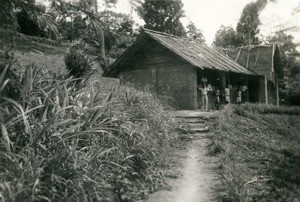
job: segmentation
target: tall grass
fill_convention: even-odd
[[[115,198],[122,201],[127,201],[144,197],[149,191],[161,184],[161,174],[157,172],[156,165],[163,161],[162,156],[168,149],[176,137],[173,126],[174,121],[155,97],[149,93],[126,87],[119,87],[109,93],[98,91],[92,83],[89,87],[79,86],[75,79],[51,75],[35,70],[32,66],[28,66],[25,72],[22,94],[17,102],[0,94],[1,139],[0,192],[0,197],[6,201],[111,201]],[[0,80],[1,91],[9,81],[5,80],[5,71],[1,71]]]
[[[248,103],[238,106],[233,106],[234,108],[235,113],[242,115],[245,113],[249,112],[255,114],[275,114],[296,115],[300,115],[300,107],[296,106],[280,106],[261,104],[257,104]]]
[[[294,201],[300,198],[300,177],[299,173],[300,167],[300,163],[299,159],[300,155],[300,132],[300,122],[299,115],[295,115],[300,108],[278,107],[272,107],[264,105],[245,104],[238,106],[228,106],[222,113],[218,122],[211,125],[216,135],[212,136],[212,144],[210,145],[211,153],[220,157],[220,172],[223,178],[223,183],[227,193],[226,200],[233,201]]]

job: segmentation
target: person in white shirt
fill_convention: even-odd
[[[205,84],[201,85],[199,88],[200,93],[201,91],[201,102],[202,110],[208,111],[208,98],[207,94],[208,90]]]
[[[225,103],[228,104],[230,103],[230,90],[228,85],[226,88],[225,86]]]
[[[242,94],[241,90],[238,90],[237,93],[236,102],[237,104],[241,104],[242,100]]]

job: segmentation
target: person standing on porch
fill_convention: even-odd
[[[204,82],[204,84],[200,86],[199,90],[201,93],[201,106],[202,110],[208,111],[208,99],[207,92],[208,90],[205,84]]]
[[[240,89],[238,89],[237,93],[236,102],[237,104],[241,104],[242,100],[242,93]]]
[[[247,101],[247,91],[248,89],[246,85],[244,85],[240,87],[240,89],[242,96],[242,103],[248,102]]]
[[[215,105],[216,109],[219,110],[220,108],[220,94],[221,94],[219,89],[217,87],[215,93],[216,98]]]
[[[228,104],[230,103],[230,91],[229,86],[228,84],[227,87],[226,86],[224,92],[225,90],[225,103]]]

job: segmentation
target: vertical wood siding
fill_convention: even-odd
[[[196,88],[197,82],[197,77],[196,68],[189,64],[167,49],[153,40],[151,40],[145,44],[143,48],[134,58],[130,58],[127,62],[124,69],[121,70],[121,76],[120,74],[121,83],[129,83],[139,88],[147,88],[152,90],[157,93],[166,97],[170,104],[176,103],[177,106],[182,109],[195,109],[197,104],[197,92]]]

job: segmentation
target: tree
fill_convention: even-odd
[[[5,28],[3,29],[11,28],[15,28],[17,27],[17,23],[16,16],[15,16],[13,11],[14,7],[14,5],[12,1],[2,0],[0,0],[0,11],[1,9],[0,16],[0,28]]]
[[[276,32],[274,36],[271,36],[267,39],[269,43],[275,43],[279,45],[280,52],[281,56],[281,63],[284,71],[284,76],[280,83],[280,96],[285,104],[289,103],[296,104],[300,105],[300,83],[299,79],[300,71],[300,63],[299,59],[300,57],[300,53],[296,49],[297,45],[293,41],[293,36],[287,34],[282,30]]]
[[[187,26],[187,37],[191,40],[193,41],[197,41],[201,43],[205,43],[205,39],[202,33],[202,31],[197,28],[193,22],[190,22]]]
[[[130,7],[131,7],[130,15],[131,17],[134,10],[137,11],[138,11],[142,3],[142,0],[129,0]]]
[[[134,41],[138,34],[133,28],[134,24],[134,22],[132,18],[128,15],[111,11],[105,11],[100,14],[103,16],[102,20],[105,33],[105,48],[109,62],[109,63],[112,62],[120,56]],[[107,66],[103,65],[101,66],[105,71]]]
[[[236,32],[232,27],[228,26],[221,25],[220,29],[216,32],[215,37],[213,44],[213,45],[222,47],[226,48],[232,46],[240,45],[240,41],[238,40]]]
[[[257,0],[256,2],[252,2],[246,5],[242,12],[241,16],[236,28],[237,36],[241,42],[245,45],[252,44],[259,44],[259,40],[257,36],[260,30],[259,29],[260,21],[259,16],[261,12],[265,7],[268,2],[267,0]]]
[[[145,22],[145,28],[168,33],[178,36],[185,36],[186,33],[182,24],[179,19],[184,16],[183,7],[181,0],[145,0],[139,8],[139,14]]]
[[[130,16],[125,14],[113,12],[114,11],[105,11],[101,13],[102,19],[103,27],[105,31],[105,47],[108,54],[110,54],[111,49],[114,53],[117,49],[125,49],[132,44],[133,40],[134,40],[135,36],[133,28],[134,22]]]
[[[103,25],[100,19],[101,17],[98,12],[98,10],[97,1],[93,0],[81,0],[74,2],[66,2],[63,0],[52,0],[52,5],[51,5],[53,12],[57,13],[58,17],[63,23],[68,24],[66,19],[71,19],[70,26],[71,24],[71,29],[73,32],[74,28],[74,20],[76,16],[78,18],[76,19],[81,19],[80,25],[86,26],[86,29],[90,30],[94,30],[91,33],[97,37],[93,37],[98,39],[98,44],[100,55],[99,53],[101,60],[105,60],[106,56],[105,55],[105,51],[104,36]]]
[[[115,6],[118,1],[119,0],[104,0],[105,10],[104,8],[105,12],[108,8],[116,7]],[[96,3],[97,6],[97,0],[94,0]]]
[[[48,20],[43,22],[37,20],[35,16],[30,15],[30,11],[26,10],[27,9],[23,9],[16,13],[18,27],[18,31],[21,33],[28,35],[41,37],[46,38],[50,38],[55,39],[58,35],[58,31],[57,33],[56,25],[54,30],[48,27],[49,22],[53,23],[54,25],[54,20],[55,18],[49,15],[48,16]],[[46,15],[46,7],[41,5],[32,5],[32,6],[36,11],[37,12],[41,14]]]
[[[52,36],[58,34],[55,23],[53,19],[49,14],[45,12],[45,8],[41,6],[36,4],[35,0],[0,0],[0,28],[9,29],[14,30],[14,31],[18,30],[27,34],[40,36]],[[29,25],[33,27],[33,30],[29,29]],[[51,33],[49,35],[45,32]]]

